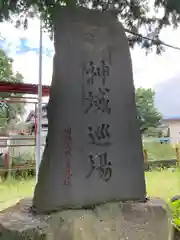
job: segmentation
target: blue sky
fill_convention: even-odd
[[[28,30],[20,29],[16,29],[13,24],[9,23],[0,23],[0,34],[1,32],[0,41],[0,47],[3,48],[8,55],[13,58],[13,67],[14,71],[19,71],[24,77],[24,81],[28,83],[38,83],[38,72],[39,50],[39,19],[29,20],[29,26]],[[51,84],[52,67],[53,51],[54,51],[53,46],[53,42],[49,38],[49,36],[45,33],[43,33],[43,67],[42,72],[43,80],[43,84]]]
[[[24,37],[25,38],[19,38],[19,44],[17,44],[16,48],[16,52],[17,56],[19,54],[24,54],[28,52],[34,52],[38,54],[39,54],[39,48],[37,47],[30,46],[28,42],[28,39]],[[5,39],[0,39],[0,47],[6,51],[8,54],[9,52],[9,45],[7,44],[7,40]],[[52,57],[53,55],[53,50],[51,49],[49,49],[44,46],[43,47],[43,54],[44,54],[48,57]]]
[[[0,47],[4,49],[9,56],[13,58],[13,71],[19,71],[24,77],[24,81],[28,83],[38,84],[39,47],[39,29],[40,25],[38,19],[31,20],[30,18],[28,30],[24,31],[23,29],[16,29],[12,23],[0,23]],[[179,59],[180,61],[180,51],[167,48],[165,52],[161,56],[157,56],[154,52],[146,56],[145,51],[138,47],[135,47],[131,52],[134,81],[136,87],[154,87],[162,84],[166,85],[165,83],[171,80],[179,82],[180,74]],[[43,84],[47,85],[51,85],[52,69],[54,48],[53,47],[53,43],[50,39],[47,33],[43,33],[43,44],[42,79]],[[167,43],[180,47],[180,28],[173,30],[170,28],[166,28],[161,33],[161,40]],[[29,104],[27,107],[27,112],[34,108],[34,104]],[[180,94],[173,94],[176,104]],[[169,108],[168,102],[172,99],[172,95],[165,105]],[[174,89],[168,89],[168,91],[174,93]],[[172,112],[175,116],[176,111]],[[164,98],[163,100],[163,107],[164,105]],[[166,97],[166,94],[162,95]]]
[[[24,31],[23,29],[15,29],[13,24],[9,23],[1,23],[0,26],[0,47],[4,49],[10,57],[14,58],[13,66],[14,70],[22,73],[26,82],[33,83],[38,83],[38,79],[39,39],[39,22],[38,18],[33,20],[29,20],[29,26],[28,30]],[[150,87],[172,78],[180,76],[179,60],[180,56],[180,51],[175,50],[166,48],[166,52],[162,56],[158,56],[154,53],[152,53],[147,56],[146,57],[145,52],[138,47],[131,51],[135,86]],[[43,68],[42,72],[43,78],[43,84],[50,84],[51,82],[52,71],[53,47],[53,42],[49,38],[48,34],[43,32]],[[180,47],[180,27],[175,32],[171,28],[167,28],[162,31],[161,35],[161,39],[169,44],[173,44]]]

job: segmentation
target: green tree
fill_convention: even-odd
[[[177,27],[180,21],[180,0],[154,0],[153,2],[148,0],[80,0],[14,0],[0,0],[0,22],[7,20],[11,20],[13,15],[20,16],[20,18],[16,24],[17,28],[23,22],[26,29],[28,26],[28,17],[32,17],[35,12],[40,15],[44,22],[44,26],[52,35],[53,23],[53,17],[59,6],[75,7],[76,6],[90,7],[90,5],[92,9],[98,9],[101,11],[110,11],[119,17],[125,28],[136,33],[138,33],[142,26],[146,29],[146,36],[151,38],[151,41],[143,39],[141,36],[135,36],[130,33],[128,37],[130,46],[133,47],[135,43],[137,43],[147,50],[152,50],[152,46],[155,45],[156,47],[156,51],[159,55],[163,49],[159,36],[161,29],[171,24],[173,27]],[[160,11],[163,13],[160,18],[156,13]],[[154,10],[154,14],[152,14],[152,10]]]
[[[5,130],[5,131],[10,128],[12,128],[12,124],[15,124],[20,118],[23,114],[25,110],[24,106],[26,105],[23,103],[9,103],[5,100],[11,100],[9,101],[15,100],[15,98],[11,97],[15,97],[21,98],[23,94],[8,93],[4,93],[0,92],[0,126],[1,130]],[[19,73],[13,73],[12,66],[12,64],[13,60],[6,55],[4,51],[0,48],[0,81],[3,82],[7,82],[22,83],[23,81],[23,76]],[[19,100],[16,98],[16,102],[17,101]]]
[[[152,89],[148,88],[148,89],[143,88],[140,88],[136,89],[136,100],[137,112],[137,116],[139,120],[140,124],[140,128],[141,134],[143,134],[149,130],[150,132],[154,132],[154,129],[158,127],[160,124],[161,119],[161,115],[157,110],[155,106],[155,100],[154,102],[155,97],[155,93]]]

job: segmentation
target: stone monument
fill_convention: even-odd
[[[65,8],[60,10],[55,18],[54,40],[55,44],[54,69],[48,111],[48,121],[49,127],[45,150],[40,167],[38,182],[36,186],[33,201],[23,200],[16,205],[0,213],[0,240],[55,240],[59,239],[66,240],[157,240],[171,240],[171,219],[166,205],[163,201],[156,199],[147,201],[146,197],[142,148],[139,128],[136,115],[134,90],[131,61],[128,44],[123,27],[111,13],[102,13],[81,8],[70,10]]]
[[[71,10],[63,9],[58,12],[55,20],[54,41],[55,50],[53,74],[50,97],[48,108],[48,139],[40,167],[39,178],[35,191],[33,204],[38,213],[48,212],[67,207],[79,207],[111,201],[120,200],[137,200],[144,201],[146,196],[144,174],[143,157],[139,126],[136,115],[135,97],[130,54],[127,39],[123,28],[114,15],[85,9]]]

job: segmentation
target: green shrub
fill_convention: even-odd
[[[30,169],[30,165],[34,163],[35,163],[35,156],[34,152],[26,151],[28,152],[22,152],[15,156],[16,157],[11,157],[12,169],[11,175],[16,179],[23,178],[27,179],[30,176],[34,176],[35,174],[35,169]],[[25,169],[18,169],[18,165],[24,166],[22,167]]]
[[[179,195],[179,199],[178,199],[174,201],[170,201],[169,205],[172,212],[173,218],[173,223],[174,227],[180,231],[180,197]]]
[[[20,154],[16,156],[11,158],[11,162],[13,167],[17,166],[15,165],[20,165],[27,164],[27,163],[31,164],[35,162],[35,158],[34,153],[30,152],[24,152],[22,153],[18,153]]]

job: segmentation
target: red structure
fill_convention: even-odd
[[[28,94],[32,94],[37,95],[38,93],[38,85],[36,84],[18,83],[6,82],[0,82],[0,94],[1,92],[6,93],[15,93]],[[42,88],[42,96],[49,96],[50,92],[50,86],[43,85]],[[7,152],[4,157],[4,166],[7,171],[9,171],[9,155]],[[12,101],[11,99],[9,100],[5,100],[6,103],[7,102],[15,102],[14,100]],[[35,120],[35,127],[36,129],[37,122],[36,117]],[[4,100],[1,100],[1,102],[4,101]],[[0,173],[1,175],[1,170]],[[19,102],[18,100],[17,102]],[[34,135],[36,136],[36,134]],[[36,137],[34,138],[36,139]],[[21,146],[23,146],[22,144]]]
[[[38,94],[38,85],[36,84],[19,83],[4,82],[0,82],[0,92],[9,92],[14,93],[31,94]],[[43,85],[42,88],[42,95],[45,96],[49,96],[50,92],[50,86]]]
[[[31,94],[38,94],[38,85],[36,84],[18,83],[6,82],[0,82],[0,94],[1,92],[8,93],[14,93]],[[50,92],[50,86],[44,85],[42,87],[42,96],[49,96]],[[37,123],[37,119],[35,117],[35,133],[36,131]]]

